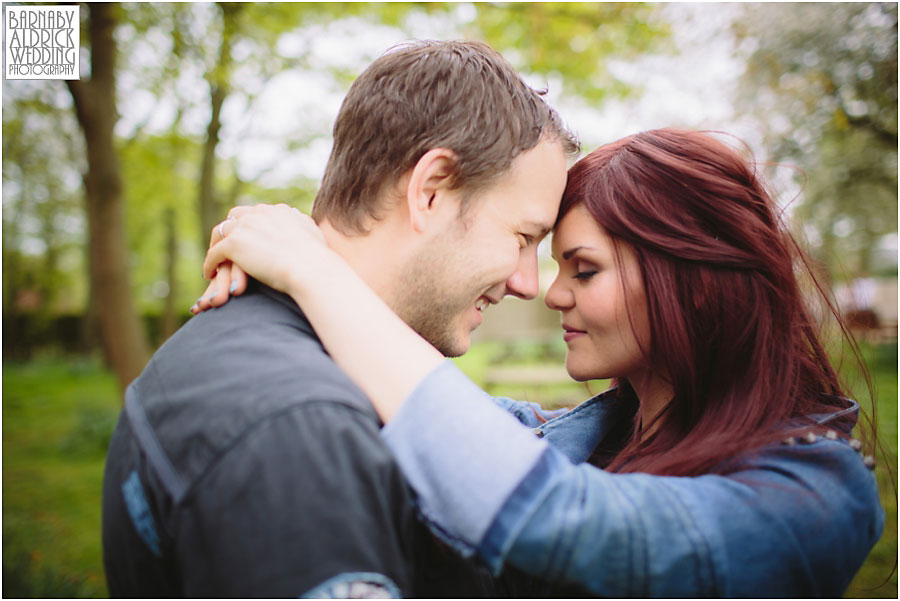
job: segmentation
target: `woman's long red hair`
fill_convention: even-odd
[[[800,267],[809,272],[808,262],[780,220],[779,213],[752,166],[736,152],[705,133],[665,129],[639,133],[595,150],[571,168],[559,216],[581,203],[618,244],[624,242],[633,249],[641,267],[651,333],[650,347],[644,349],[649,366],[672,381],[674,398],[657,418],[653,434],[643,439],[635,433],[606,467],[610,470],[686,476],[737,470],[733,458],[809,428],[822,432],[807,416],[843,410],[848,403],[817,334],[819,326],[805,303],[795,271]],[[827,425],[844,436],[856,419],[851,412]]]

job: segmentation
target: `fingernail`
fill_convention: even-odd
[[[197,313],[199,309],[197,305],[198,304],[195,304],[191,306],[189,310],[192,314],[196,314]]]
[[[217,292],[217,289],[214,289],[209,295],[207,298],[207,300],[212,301],[212,299],[216,296]]]
[[[236,280],[232,280],[230,284],[229,290],[229,294],[233,293],[235,290],[237,286],[237,282]]]

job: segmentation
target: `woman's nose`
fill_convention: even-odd
[[[552,310],[562,311],[571,308],[574,303],[574,299],[572,293],[561,281],[562,275],[558,273],[556,277],[545,296],[545,304]]]

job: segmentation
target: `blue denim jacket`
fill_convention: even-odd
[[[424,379],[381,432],[417,494],[420,511],[433,530],[465,554],[477,553],[496,574],[508,564],[551,583],[576,585],[597,596],[741,597],[784,596],[841,596],[880,534],[884,518],[873,475],[846,441],[819,437],[813,443],[769,446],[748,457],[746,469],[726,476],[677,477],[608,473],[585,462],[610,425],[610,394],[600,394],[568,412],[542,412],[536,404],[490,398],[447,361]],[[822,423],[828,423],[836,414],[816,417]],[[541,424],[534,411],[550,420]]]

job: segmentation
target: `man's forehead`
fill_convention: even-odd
[[[491,220],[499,219],[520,232],[535,237],[543,237],[551,231],[555,223],[558,210],[558,203],[546,202],[537,202],[531,199],[519,198],[508,196],[500,200],[485,200],[473,213],[474,219],[490,216]]]
[[[517,156],[510,169],[502,174],[488,189],[484,190],[484,197],[477,202],[487,201],[502,218],[508,224],[531,236],[543,236],[551,230],[556,220],[562,195],[566,180],[566,170],[565,159],[561,144],[555,141],[543,140],[535,147]]]

